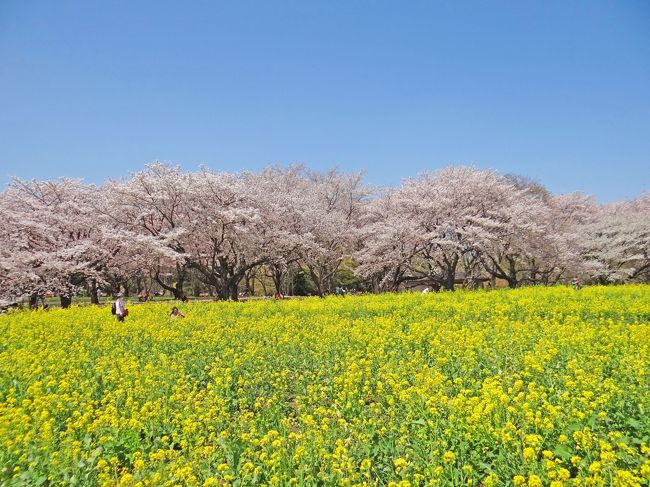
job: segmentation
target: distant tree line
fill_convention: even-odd
[[[474,287],[500,280],[511,287],[554,284],[575,276],[598,283],[646,282],[650,281],[650,192],[629,201],[598,205],[592,197],[577,193],[554,195],[530,179],[467,167],[449,167],[406,180],[396,187],[378,188],[364,184],[361,174],[349,174],[334,170],[316,172],[302,166],[272,167],[260,172],[224,173],[205,169],[188,173],[175,166],[154,163],[125,179],[96,186],[65,178],[53,181],[13,180],[0,195],[0,295],[7,301],[27,296],[32,303],[46,293],[59,295],[63,306],[69,305],[74,294],[85,293],[96,303],[101,289],[106,293],[164,289],[177,298],[206,291],[219,299],[236,299],[256,286],[264,292],[326,295],[342,284],[370,292],[395,291],[419,283],[435,289],[452,290],[458,285]]]

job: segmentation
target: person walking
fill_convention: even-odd
[[[112,311],[116,316],[118,322],[123,322],[129,311],[125,308],[121,293],[117,293],[115,302],[114,302]]]

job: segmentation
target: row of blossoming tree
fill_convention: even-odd
[[[650,193],[629,201],[602,205],[579,193],[553,195],[539,185],[522,178],[469,167],[450,167],[403,181],[397,188],[375,188],[364,184],[361,174],[348,174],[337,171],[315,172],[300,166],[268,168],[261,172],[223,173],[206,169],[188,173],[177,167],[155,163],[125,179],[94,186],[78,180],[30,181],[15,179],[0,195],[0,294],[5,298],[29,297],[32,304],[45,293],[60,295],[63,307],[69,305],[74,294],[85,292],[97,303],[99,290],[115,291],[130,284],[140,288],[146,280],[180,298],[190,281],[199,283],[221,299],[237,299],[243,284],[261,278],[281,292],[288,275],[298,270],[309,278],[316,295],[333,291],[342,267],[354,272],[360,288],[371,291],[398,290],[419,283],[438,289],[452,289],[460,283],[469,287],[497,279],[511,287],[556,283],[574,276],[597,282],[650,281]]]

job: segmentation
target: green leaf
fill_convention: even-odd
[[[572,433],[576,431],[581,430],[583,429],[583,425],[581,423],[577,422],[574,422],[570,424],[567,429],[569,433]]]
[[[493,472],[493,470],[492,465],[488,464],[484,462],[480,462],[479,465],[485,472]]]
[[[573,454],[573,452],[568,446],[564,445],[558,445],[553,451],[554,454],[559,457],[565,460],[569,459]]]

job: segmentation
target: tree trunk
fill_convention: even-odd
[[[29,308],[32,309],[36,309],[38,306],[38,302],[39,296],[35,294],[33,294],[29,296]]]
[[[311,267],[309,267],[310,276],[315,284],[317,289],[317,293],[319,297],[323,298],[324,297],[323,286],[322,280],[320,279],[320,275],[318,275],[313,271]]]
[[[448,273],[443,280],[441,284],[443,288],[450,291],[454,291],[455,289],[455,276],[452,274]]]
[[[216,295],[217,300],[224,301],[228,300],[229,294],[229,290],[223,286],[215,286],[216,291]]]
[[[61,308],[65,308],[63,309],[70,307],[70,306],[72,302],[72,297],[68,295],[60,295],[60,302]]]
[[[176,282],[176,286],[171,286],[167,284],[162,280],[158,274],[154,275],[154,279],[164,290],[169,291],[173,295],[175,299],[180,300],[184,294],[183,289],[183,285],[184,281],[180,280]]]
[[[184,292],[183,290],[185,281],[186,273],[186,267],[176,262],[176,269],[177,279],[175,289],[173,292],[176,299],[182,299]]]
[[[508,283],[510,288],[517,288],[519,283],[517,277],[516,262],[512,257],[508,257],[507,259],[509,266],[509,270]]]
[[[91,303],[92,304],[98,305],[99,303],[99,298],[98,293],[97,284],[95,279],[90,279],[89,284],[89,292]]]
[[[255,274],[252,269],[244,273],[244,290],[246,294],[246,296],[250,296],[254,295],[254,286]]]
[[[446,289],[450,291],[455,291],[455,280],[456,270],[459,259],[458,255],[455,255],[451,258],[444,257],[444,264],[445,274],[442,280],[441,285]]]
[[[142,280],[141,276],[137,276],[135,279],[136,292],[138,296],[142,295],[144,290],[144,287],[142,283],[143,279]]]
[[[519,281],[518,283],[516,265],[513,257],[504,257],[508,264],[508,269],[504,269],[496,258],[488,255],[489,261],[482,260],[483,267],[492,277],[493,286],[496,286],[496,278],[507,280],[509,288],[514,288],[518,287]]]
[[[234,301],[238,301],[238,285],[235,283],[234,283],[229,286],[230,288],[229,293],[230,291],[230,299],[232,299]]]
[[[282,293],[281,287],[283,274],[282,270],[277,267],[272,269],[272,277],[274,284],[276,293],[282,294]]]

